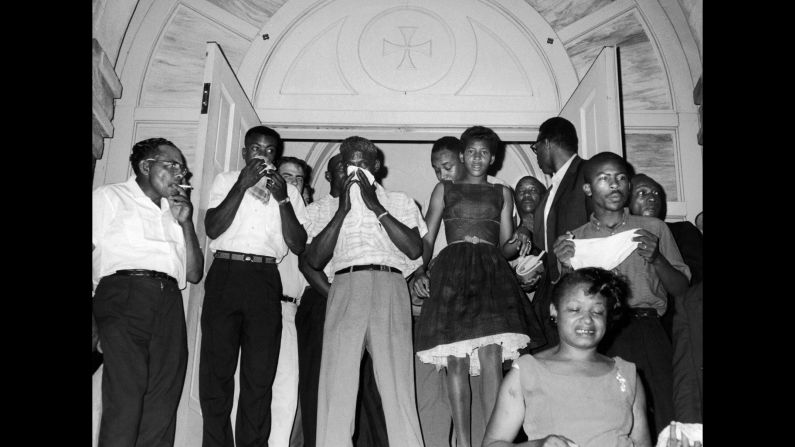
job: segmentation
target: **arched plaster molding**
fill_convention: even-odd
[[[576,72],[573,65],[556,33],[541,15],[522,0],[478,0],[482,7],[491,8],[505,20],[509,21],[533,46],[549,77],[549,82],[554,85],[557,108],[561,108],[578,84]],[[267,35],[267,39],[255,39],[244,56],[237,73],[242,87],[256,105],[262,79],[274,55],[278,52],[279,48],[291,39],[291,31],[320,10],[333,4],[335,0],[290,0],[279,9],[260,30],[261,35]],[[525,114],[530,122],[523,127],[537,128],[542,119],[541,115],[548,118],[549,110],[535,116],[531,113]],[[288,121],[295,127],[304,123]],[[417,120],[423,122],[429,115],[424,115]],[[516,121],[505,126],[517,126]],[[306,124],[317,125],[316,121]],[[441,126],[448,123],[436,123]]]

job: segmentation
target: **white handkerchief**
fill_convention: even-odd
[[[691,446],[696,442],[700,442],[703,446],[703,425],[698,423],[689,423],[673,422],[675,425],[675,439],[681,440],[683,435],[687,437],[688,441]],[[661,432],[658,437],[656,447],[666,447],[671,436],[670,430],[672,424],[668,424]]]
[[[369,184],[371,184],[375,181],[374,176],[369,170],[360,168],[355,166],[348,166],[347,169],[347,174],[349,175],[353,172],[357,170],[361,170],[362,171],[369,182]],[[354,176],[354,180],[358,180],[358,176]]]
[[[607,270],[611,270],[616,267],[632,253],[638,245],[638,242],[633,242],[632,239],[636,235],[636,231],[632,230],[619,233],[612,236],[602,238],[582,239],[573,239],[575,246],[575,253],[570,261],[573,268],[578,269],[586,267],[599,267]]]
[[[358,182],[358,176],[355,174],[354,179],[357,183],[352,184],[350,189],[351,209],[360,212],[365,208],[365,206],[361,197],[361,191]],[[368,170],[353,166],[347,166],[347,174],[349,175],[357,170],[361,170],[371,185],[375,180],[373,174]]]
[[[267,188],[268,177],[262,177],[258,182],[258,183],[250,187],[248,191],[254,198],[260,201],[265,204],[267,204],[269,200],[270,196],[270,192]]]
[[[270,180],[267,176],[260,178],[259,182],[247,190],[253,195],[253,197],[265,204],[268,203],[270,196],[270,192],[267,188],[267,184]],[[264,160],[265,168],[266,172],[272,171],[276,171],[276,166],[269,161],[266,157],[260,155],[256,155],[252,158]]]
[[[526,281],[529,279],[531,272],[544,263],[540,260],[545,253],[543,250],[539,255],[529,255],[518,258],[516,261],[515,269],[516,273],[522,281]]]

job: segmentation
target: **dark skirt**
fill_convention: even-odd
[[[498,248],[492,245],[483,243],[477,244],[463,242],[450,244],[439,254],[430,271],[430,296],[424,301],[417,325],[417,336],[415,340],[415,352],[423,351],[437,346],[499,334],[508,333],[524,334],[530,337],[530,346],[543,342],[539,323],[528,299],[516,280],[514,272]]]

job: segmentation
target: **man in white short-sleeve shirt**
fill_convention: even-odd
[[[286,447],[290,445],[291,434],[294,424],[298,403],[299,363],[295,319],[300,300],[308,283],[299,269],[298,255],[289,251],[277,265],[280,276],[282,288],[281,305],[282,327],[277,369],[272,387],[273,398],[271,403],[272,427],[268,442],[268,447]],[[277,170],[287,184],[295,186],[303,200],[304,184],[308,176],[309,169],[304,161],[293,157],[281,157],[277,163]],[[303,224],[305,228],[310,224],[308,219]]]
[[[200,280],[203,272],[203,262],[192,218],[193,209],[187,193],[182,187],[187,170],[182,152],[171,142],[161,138],[151,138],[134,144],[130,158],[134,174],[126,182],[99,186],[92,193],[92,271],[94,291],[93,310],[104,359],[102,382],[102,413],[99,432],[99,445],[133,445],[172,446],[174,442],[176,413],[186,372],[188,349],[181,289]]]
[[[203,422],[203,446],[266,445],[271,430],[271,415],[272,385],[276,371],[281,337],[281,307],[282,287],[277,265],[289,250],[297,254],[303,250],[306,242],[306,212],[300,192],[281,177],[274,169],[273,162],[281,152],[282,140],[277,132],[265,126],[257,126],[246,132],[242,156],[247,165],[242,170],[222,173],[215,177],[210,193],[205,225],[214,259],[207,275],[201,319],[202,339],[201,344],[199,390]],[[240,387],[234,441],[230,421],[234,392],[233,380],[240,351]]]
[[[373,179],[381,167],[377,147],[367,139],[355,136],[344,140],[340,147],[343,163],[350,172],[346,178],[335,214],[310,226],[312,241],[306,254],[306,261],[313,269],[322,270],[332,257],[336,272],[329,291],[325,320],[318,397],[317,426],[317,446],[340,446],[351,445],[360,364],[365,347],[370,354],[383,406],[389,445],[408,447],[422,446],[423,442],[417,415],[413,372],[410,299],[405,279],[421,263],[422,243],[421,238],[427,231],[422,215],[412,198],[403,193],[387,191]]]

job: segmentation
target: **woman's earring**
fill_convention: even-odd
[[[557,319],[556,316],[552,316],[552,314],[549,318],[552,323],[555,324],[557,323]]]

